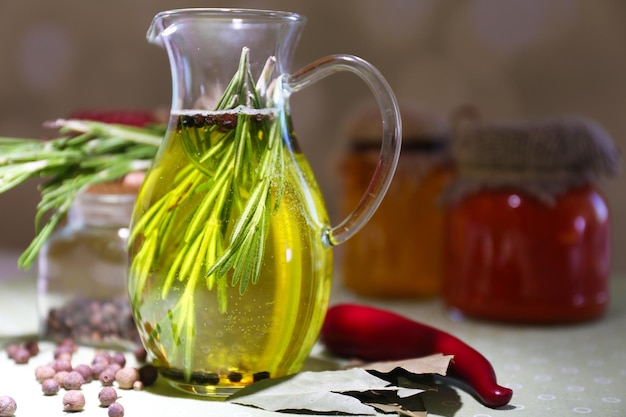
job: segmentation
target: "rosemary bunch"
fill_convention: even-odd
[[[179,172],[169,189],[134,225],[129,242],[139,239],[144,241],[163,242],[168,240],[180,206],[186,201],[201,196],[201,200],[190,219],[161,289],[161,298],[166,298],[175,280],[188,280],[187,288],[192,287],[198,282],[204,282],[209,290],[217,286],[219,310],[226,311],[226,275],[232,270],[231,286],[238,285],[241,295],[245,292],[249,282],[256,283],[259,278],[266,236],[269,229],[269,217],[279,204],[282,196],[284,162],[282,153],[280,125],[267,110],[271,105],[271,88],[266,85],[276,63],[272,56],[268,60],[259,80],[255,83],[250,72],[248,48],[243,48],[238,68],[213,112],[207,115],[197,114],[181,115],[177,127],[178,138],[190,163]],[[158,245],[145,244],[132,259],[131,269],[135,271],[136,285],[132,292],[139,298],[160,252]],[[228,228],[232,218],[236,218],[234,226]],[[255,109],[260,110],[255,115],[250,111]]]
[[[35,221],[35,236],[18,261],[20,267],[29,268],[35,260],[41,248],[59,223],[67,213],[77,195],[84,190],[95,184],[113,181],[123,177],[130,172],[147,169],[151,163],[162,140],[165,130],[164,126],[153,126],[143,128],[89,121],[60,119],[45,125],[58,130],[59,136],[49,140],[13,138],[0,137],[0,193],[10,190],[30,179],[39,178],[45,180],[39,187],[41,198],[37,206]]]

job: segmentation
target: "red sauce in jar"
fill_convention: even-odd
[[[574,322],[601,317],[607,308],[610,265],[610,221],[609,210],[604,198],[594,187],[587,185],[569,191],[557,198],[554,206],[549,206],[533,197],[515,190],[499,190],[483,191],[470,195],[448,210],[445,222],[447,237],[444,253],[446,259],[444,297],[448,305],[470,316],[514,322]]]
[[[620,160],[617,148],[608,134],[595,123],[581,117],[568,117],[531,123],[497,123],[487,124],[473,120],[458,127],[452,141],[452,152],[459,174],[445,192],[443,298],[447,306],[463,315],[497,321],[524,323],[572,323],[599,318],[605,313],[609,300],[611,221],[608,203],[595,184],[601,175],[615,175],[619,170]]]

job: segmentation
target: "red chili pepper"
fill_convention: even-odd
[[[479,400],[487,406],[495,408],[508,404],[512,397],[512,390],[497,384],[495,372],[488,360],[480,353],[453,335],[392,312],[362,305],[350,304],[342,304],[331,307],[328,312],[320,336],[321,341],[331,353],[343,357],[374,361],[400,360],[430,355],[436,353],[455,356],[449,365],[449,375],[455,377],[468,384],[474,391]]]

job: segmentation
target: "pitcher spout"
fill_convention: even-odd
[[[275,59],[273,75],[262,74],[270,82],[280,74],[290,72],[291,59],[306,20],[303,16],[289,12],[240,9],[188,8],[161,12],[155,16],[147,32],[147,38],[149,42],[165,48],[169,56],[172,75],[174,94],[173,110],[189,109],[193,108],[211,110],[216,98],[222,96],[230,78],[237,68],[239,54],[245,47],[249,51],[248,64],[253,77],[259,78],[269,59]]]

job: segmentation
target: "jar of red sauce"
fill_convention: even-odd
[[[445,192],[446,206],[444,252],[445,259],[443,297],[448,306],[466,316],[499,321],[526,323],[560,323],[577,322],[599,318],[604,314],[609,300],[611,221],[608,204],[597,184],[599,177],[615,175],[620,165],[619,152],[608,134],[594,122],[576,116],[529,123],[506,123],[488,124],[474,121],[461,124],[455,132],[452,148],[458,171],[458,177]]]
[[[424,298],[440,295],[442,282],[443,208],[440,203],[441,194],[454,176],[449,147],[449,127],[446,118],[431,110],[415,104],[403,103],[401,109],[403,128],[403,144],[394,178],[380,206],[366,225],[354,236],[343,244],[340,253],[340,273],[344,286],[359,295],[380,298]],[[342,213],[347,214],[357,205],[367,187],[378,162],[382,127],[378,107],[366,105],[354,111],[344,128],[348,147],[342,154],[340,164],[340,189],[339,207]]]

